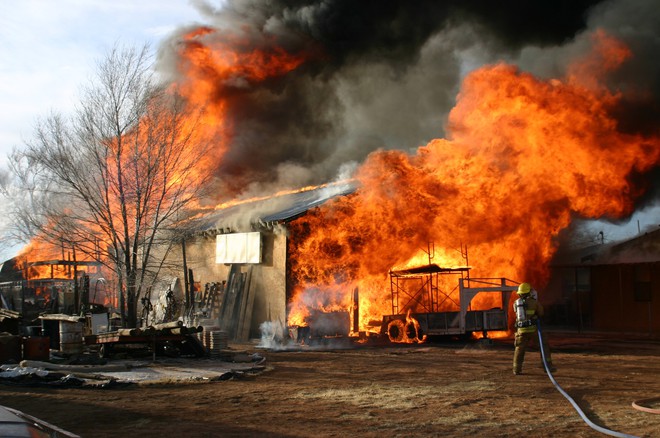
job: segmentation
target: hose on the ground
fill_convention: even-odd
[[[556,381],[553,376],[546,360],[545,353],[543,346],[543,342],[541,324],[539,320],[537,320],[537,329],[541,354],[544,367],[547,374],[553,384],[560,393],[569,401],[587,425],[588,425],[593,429],[604,434],[611,436],[623,438],[637,438],[636,436],[614,431],[600,426],[591,421],[577,404],[561,387]]]
[[[644,405],[660,402],[660,397],[651,398],[634,401],[632,404],[632,407],[638,410],[649,413],[656,414],[660,414],[660,409],[651,408]]]

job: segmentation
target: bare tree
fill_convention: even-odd
[[[120,299],[123,316],[125,308],[127,325],[135,326],[138,298],[162,266],[169,247],[175,242],[173,234],[185,221],[188,209],[195,204],[205,186],[206,178],[196,172],[196,166],[205,156],[207,147],[197,131],[201,110],[192,108],[176,93],[176,89],[158,84],[151,69],[151,57],[147,45],[140,49],[115,47],[98,66],[97,74],[84,90],[74,116],[68,119],[59,114],[51,114],[37,124],[34,137],[23,150],[15,152],[10,160],[24,200],[16,205],[14,221],[28,237],[40,236],[53,242],[66,242],[81,253],[105,263],[116,273]]]

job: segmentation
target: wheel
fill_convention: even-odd
[[[104,344],[100,344],[98,354],[100,358],[109,358],[112,354],[113,347],[111,344],[107,344],[103,343]]]
[[[394,319],[388,325],[387,333],[390,341],[396,343],[402,342],[406,335],[406,329],[405,324],[402,320]]]
[[[407,338],[414,342],[418,342],[418,331],[417,326],[414,321],[411,321],[407,322],[405,327],[405,331]]]

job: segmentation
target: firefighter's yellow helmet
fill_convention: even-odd
[[[518,292],[517,290],[518,295],[522,295],[529,294],[531,291],[531,285],[528,283],[521,283],[518,288]]]

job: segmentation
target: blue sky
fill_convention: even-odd
[[[188,0],[0,0],[0,115],[0,167],[6,167],[8,154],[16,147],[20,148],[32,134],[36,120],[53,110],[65,113],[71,112],[79,97],[78,92],[94,73],[97,64],[115,44],[140,46],[149,42],[155,50],[160,42],[178,27],[201,22],[201,16]],[[0,248],[0,262],[14,255],[19,248]]]
[[[93,73],[97,61],[103,58],[115,43],[141,46],[148,41],[155,49],[160,41],[178,27],[198,22],[201,18],[196,9],[186,0],[0,0],[0,119],[0,165],[4,165],[8,153],[30,136],[36,119],[47,114],[51,110],[68,112],[77,101],[78,91]]]

